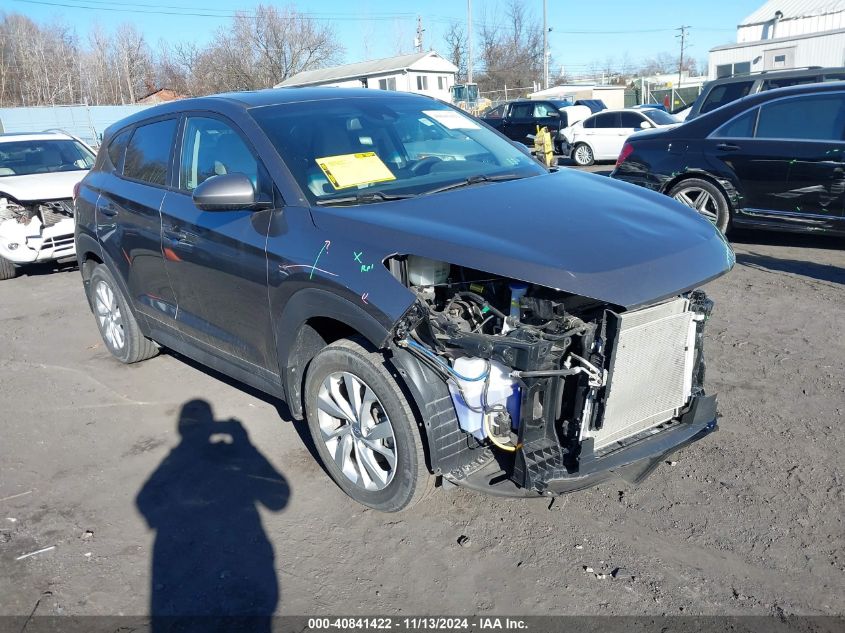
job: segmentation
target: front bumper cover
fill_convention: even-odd
[[[682,416],[677,424],[625,447],[599,457],[581,457],[578,473],[570,477],[548,480],[544,490],[559,494],[578,490],[595,485],[614,476],[633,483],[638,483],[644,479],[668,456],[683,447],[706,436],[717,429],[716,396],[699,396],[693,400],[687,413]]]

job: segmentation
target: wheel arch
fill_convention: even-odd
[[[86,296],[89,302],[89,306],[93,310],[91,302],[89,288],[91,275],[96,265],[103,265],[108,269],[117,286],[117,290],[121,293],[126,302],[128,308],[137,322],[144,336],[148,336],[148,325],[145,317],[136,310],[132,300],[132,296],[124,278],[117,272],[118,268],[114,264],[106,252],[101,249],[99,243],[88,235],[79,235],[76,242],[77,246],[77,260],[82,277]]]
[[[706,171],[698,169],[689,169],[681,173],[675,175],[664,182],[661,187],[661,193],[668,196],[671,189],[685,180],[698,179],[706,181],[717,187],[725,197],[731,212],[736,210],[740,194],[730,181],[716,176]]]
[[[281,374],[286,401],[293,417],[300,420],[304,418],[304,384],[309,364],[324,347],[342,338],[360,338],[367,347],[384,352],[385,365],[410,403],[416,417],[416,425],[423,442],[427,466],[431,472],[440,475],[460,467],[477,457],[478,452],[470,449],[472,443],[460,429],[457,416],[448,386],[438,375],[405,350],[392,344],[390,340],[391,332],[365,311],[335,294],[327,303],[321,303],[326,297],[320,297],[321,310],[315,310],[315,293],[330,294],[316,289],[305,289],[293,296],[276,326]],[[335,310],[325,308],[334,305]]]
[[[572,145],[572,149],[570,154],[570,158],[574,157],[575,151],[579,145],[584,145],[588,147],[593,155],[593,159],[595,160],[595,150],[591,143],[586,140],[575,140]]]
[[[284,312],[275,322],[276,343],[279,367],[285,399],[292,414],[296,419],[303,419],[304,413],[302,400],[305,374],[309,363],[323,347],[341,338],[360,336],[376,349],[385,349],[391,331],[365,310],[338,295],[321,289],[307,288],[292,295],[285,305]]]
[[[90,282],[91,275],[95,266],[99,264],[105,264],[99,243],[93,238],[85,233],[81,233],[76,235],[76,253],[79,270],[81,274],[85,291],[86,297],[89,301],[89,307],[94,308],[91,305],[88,289]]]

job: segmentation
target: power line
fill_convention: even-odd
[[[80,0],[86,4],[74,4],[45,0],[13,0],[22,3],[88,10],[157,15],[171,15],[191,17],[198,17],[225,18],[244,17],[257,18],[256,14],[250,11],[222,12],[228,10],[218,9],[204,9],[195,11],[188,7],[181,7],[174,5],[138,5],[150,7],[152,9],[106,6],[85,6],[92,4],[100,4],[105,5],[114,3],[101,0]],[[372,16],[347,14],[323,15],[308,13],[296,13],[299,19],[330,22],[337,21],[390,21],[398,19],[411,19],[414,15],[409,13],[381,14]],[[177,9],[172,11],[153,10],[152,7]],[[221,13],[209,13],[205,11],[217,11]]]

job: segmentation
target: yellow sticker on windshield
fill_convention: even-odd
[[[342,189],[371,183],[391,181],[397,179],[375,152],[357,153],[316,158],[315,161],[335,189]]]

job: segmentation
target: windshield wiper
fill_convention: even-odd
[[[425,195],[434,194],[486,182],[500,182],[521,179],[526,176],[515,174],[502,174],[489,176],[481,174],[471,176],[461,181],[447,185],[424,192]]]
[[[371,192],[362,192],[350,195],[330,198],[319,199],[314,203],[319,206],[325,206],[351,204],[362,204],[405,199],[416,197],[416,194],[391,194],[379,191],[373,191]]]

